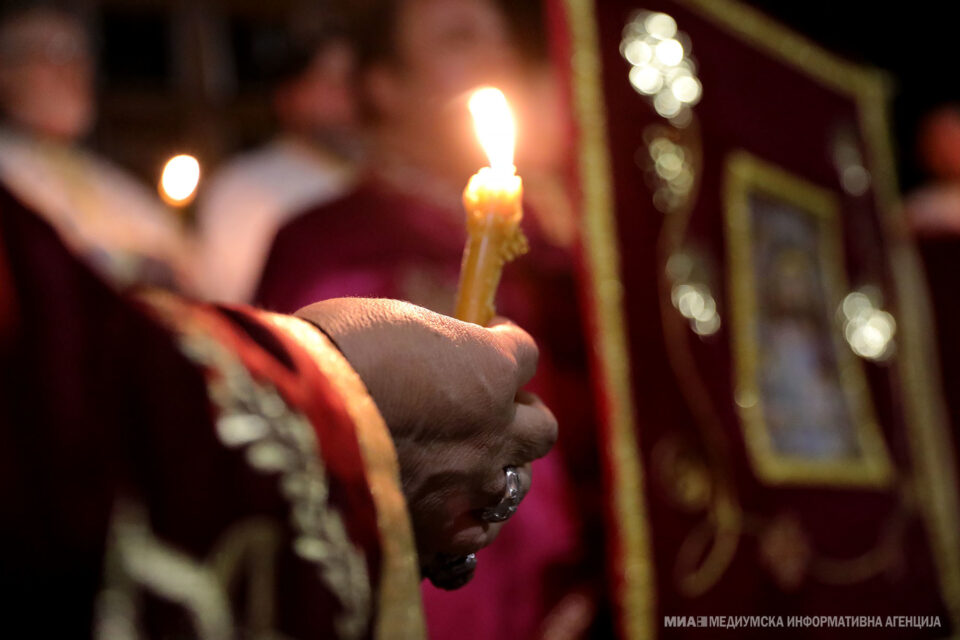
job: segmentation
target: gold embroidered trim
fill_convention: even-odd
[[[294,317],[264,313],[260,316],[294,339],[310,353],[319,368],[338,390],[356,427],[369,485],[377,508],[377,520],[383,554],[376,620],[374,624],[374,638],[385,639],[426,638],[419,585],[419,569],[412,529],[400,483],[399,465],[388,428],[362,382],[349,364],[323,334],[307,323]]]
[[[188,358],[208,371],[207,380],[209,398],[218,411],[216,422],[217,435],[225,447],[242,450],[250,466],[265,474],[279,474],[281,493],[291,504],[291,524],[295,537],[293,549],[299,557],[317,566],[320,577],[341,602],[343,610],[333,621],[339,637],[349,639],[362,637],[367,629],[371,614],[371,590],[365,555],[350,539],[341,514],[328,503],[328,483],[314,428],[305,416],[291,408],[272,385],[255,380],[236,355],[222,345],[208,329],[202,313],[170,295],[154,293],[143,298],[176,333],[182,351]]]
[[[121,497],[116,501],[111,519],[105,555],[103,586],[96,599],[93,636],[99,640],[137,640],[142,637],[138,625],[138,617],[142,611],[142,593],[146,592],[182,608],[189,618],[193,634],[200,640],[226,640],[236,637],[238,630],[249,637],[282,639],[274,624],[276,557],[281,544],[281,528],[279,523],[267,517],[252,517],[234,524],[221,536],[205,560],[195,558],[160,539],[152,532],[148,512],[138,501]],[[231,610],[229,593],[241,574],[248,587],[244,615],[239,628]]]
[[[143,588],[160,598],[181,606],[188,615],[194,631],[200,640],[227,640],[234,636],[234,623],[228,597],[223,585],[209,566],[168,545],[153,534],[146,511],[141,505],[120,500],[115,507],[109,530],[104,572],[106,580],[96,602],[94,637],[100,640],[126,639],[135,640],[140,638],[136,618],[139,607],[138,588]]]
[[[616,550],[623,563],[617,604],[623,615],[623,634],[629,638],[650,638],[656,635],[655,608],[656,591],[650,531],[646,511],[641,461],[639,455],[630,377],[616,237],[611,171],[602,87],[598,28],[593,0],[564,0],[572,50],[571,71],[574,115],[578,128],[580,149],[578,166],[582,191],[581,206],[585,257],[593,296],[592,321],[597,333],[597,346],[601,386],[607,392],[608,456],[613,462],[610,474],[618,531]]]

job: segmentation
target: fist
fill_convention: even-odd
[[[298,311],[296,315],[321,327],[335,341],[368,388],[390,430],[400,462],[403,487],[411,515],[422,567],[428,570],[440,558],[471,553],[492,542],[503,523],[489,523],[479,517],[484,509],[496,505],[505,493],[505,466],[517,466],[523,493],[530,489],[530,462],[546,454],[557,438],[557,423],[550,411],[534,395],[520,391],[535,373],[539,350],[530,336],[512,323],[500,322],[489,328],[461,322],[407,303],[389,300],[343,298],[319,302]]]

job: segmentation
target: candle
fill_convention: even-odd
[[[522,182],[513,164],[515,137],[515,124],[506,99],[498,89],[485,88],[475,91],[468,102],[478,138],[488,158],[490,166],[484,167],[471,177],[463,194],[468,236],[463,256],[454,316],[461,320],[482,325],[487,325],[495,314],[494,301],[504,264],[527,251],[527,241],[519,226],[522,216]]]
[[[158,187],[160,195],[168,205],[176,207],[184,207],[192,201],[196,193],[200,178],[200,165],[195,157],[185,154],[181,154],[173,157],[164,165]]]

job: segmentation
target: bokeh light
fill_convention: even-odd
[[[673,67],[680,63],[684,55],[683,46],[676,40],[671,39],[660,42],[655,49],[657,59],[666,67]]]
[[[672,140],[662,131],[652,131],[650,140],[647,146],[648,156],[644,163],[645,168],[650,167],[659,184],[653,195],[654,204],[661,212],[668,213],[678,210],[686,203],[695,183],[694,168],[692,163],[691,152]]]
[[[637,92],[653,98],[653,106],[659,115],[670,120],[676,126],[683,126],[691,120],[689,108],[698,103],[702,94],[702,86],[696,75],[696,66],[689,54],[689,39],[685,34],[678,32],[675,20],[667,14],[641,11],[636,14],[625,27],[620,48],[621,54],[632,65],[627,78]]]
[[[721,327],[721,320],[717,310],[717,305],[709,287],[703,284],[691,283],[679,283],[674,286],[671,292],[671,301],[675,308],[686,318],[690,321],[691,328],[697,335],[708,336],[715,334]]]
[[[159,191],[165,202],[172,206],[184,206],[192,200],[198,187],[201,173],[200,164],[196,158],[187,154],[181,154],[171,158],[166,164],[162,172],[159,187]]]
[[[677,32],[677,25],[674,19],[666,13],[648,13],[643,20],[643,24],[646,31],[655,38],[664,39],[669,39],[674,37]]]
[[[833,155],[834,165],[838,172],[841,186],[847,194],[857,197],[865,195],[869,191],[872,181],[870,171],[865,167],[856,134],[848,130],[844,129],[837,134],[834,141]]]
[[[896,331],[896,322],[891,314],[879,308],[874,302],[877,295],[870,296],[870,292],[861,290],[849,293],[844,299],[840,307],[840,312],[844,321],[844,337],[855,354],[865,359],[873,361],[882,361],[888,359],[893,353],[893,341]]]

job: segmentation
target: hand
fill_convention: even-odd
[[[502,321],[489,328],[465,323],[401,301],[342,298],[312,304],[295,314],[319,326],[332,337],[366,385],[391,431],[399,459],[404,491],[411,514],[422,567],[429,568],[439,554],[464,555],[484,547],[495,538],[502,524],[486,523],[478,517],[483,508],[495,505],[503,495],[505,484],[504,466],[518,466],[524,491],[530,489],[530,462],[546,454],[557,438],[557,424],[552,414],[534,395],[518,391],[534,374],[539,351],[529,334],[512,324]]]

